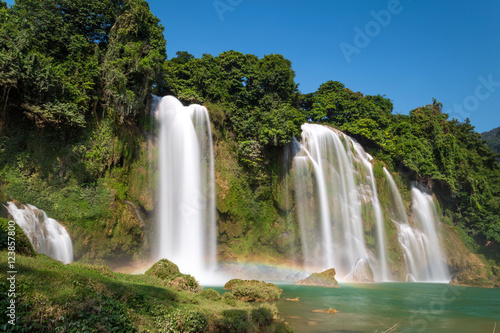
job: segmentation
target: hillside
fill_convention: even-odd
[[[497,154],[500,154],[500,127],[496,128],[491,130],[492,131],[485,132],[481,134],[482,139],[485,140],[488,146],[491,150]]]

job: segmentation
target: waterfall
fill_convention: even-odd
[[[6,207],[16,223],[20,226],[30,241],[36,251],[47,255],[66,264],[73,262],[73,247],[72,242],[65,228],[54,219],[48,217],[45,212],[32,205],[26,204],[23,209],[18,208],[13,202],[8,202]]]
[[[361,272],[373,271],[374,279],[378,281],[385,281],[389,279],[389,271],[387,265],[383,220],[375,183],[370,157],[357,142],[340,132],[325,126],[305,123],[302,127],[302,141],[290,143],[295,147],[296,153],[292,160],[298,218],[301,232],[305,268],[311,272],[334,267],[341,278],[362,281],[373,279],[368,276],[360,276]],[[374,223],[378,249],[366,248],[364,220],[370,220],[365,222]]]
[[[211,131],[208,113],[205,107],[198,105],[192,105],[185,107],[175,97],[167,96],[161,99],[157,98],[154,114],[159,124],[159,181],[158,250],[156,259],[166,258],[177,264],[182,272],[192,274],[198,279],[206,277],[216,266],[216,247],[214,169]]]
[[[398,231],[398,240],[403,251],[407,272],[406,277],[406,281],[432,282],[449,282],[450,278],[448,270],[446,266],[446,260],[441,247],[441,243],[436,228],[439,222],[434,202],[430,195],[421,191],[414,185],[412,188],[412,210],[415,214],[417,225],[412,226],[409,221],[398,189],[390,173],[384,168],[385,174],[390,186],[390,190],[392,197],[392,205],[389,214],[392,221],[396,224]]]
[[[446,258],[442,249],[440,240],[436,229],[439,225],[440,221],[432,196],[422,190],[421,191],[415,183],[412,188],[412,210],[416,216],[420,229],[425,236],[425,240],[424,244],[426,244],[424,255],[426,256],[425,276],[423,277],[423,281],[441,281],[450,282],[450,275],[446,263]]]

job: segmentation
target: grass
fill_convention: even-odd
[[[20,255],[16,256],[16,282],[17,294],[16,305],[17,325],[0,324],[2,331],[73,332],[87,331],[92,332],[196,332],[215,331],[250,332],[259,331],[263,332],[290,331],[278,318],[276,307],[272,304],[259,304],[243,302],[232,295],[222,297],[215,295],[213,290],[204,290],[200,293],[176,289],[165,285],[164,279],[150,275],[133,275],[114,273],[104,266],[76,263],[65,265],[42,254],[31,257]],[[0,251],[0,260],[2,264],[0,276],[0,307],[5,310],[8,304],[6,276],[7,251]]]

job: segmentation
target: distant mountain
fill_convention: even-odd
[[[482,139],[486,141],[488,146],[493,151],[498,154],[500,153],[500,127],[499,127],[490,131],[482,133]]]

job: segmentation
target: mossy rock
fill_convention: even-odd
[[[154,276],[159,278],[164,281],[166,285],[174,288],[178,290],[184,290],[196,292],[200,292],[200,287],[198,283],[194,277],[188,274],[182,274],[176,264],[172,262],[167,259],[162,259],[157,262],[149,269],[145,273],[145,275]]]
[[[320,273],[314,273],[305,279],[301,280],[296,283],[298,285],[321,286],[323,287],[338,288],[338,282],[335,278],[336,272],[334,268],[332,268],[327,270]]]
[[[167,259],[162,259],[157,262],[149,269],[145,273],[146,275],[155,276],[161,279],[173,279],[181,274],[179,269],[177,265]]]
[[[261,302],[278,300],[280,298],[282,291],[279,287],[271,283],[267,283],[263,281],[253,280],[246,280],[234,279],[229,281],[225,284],[224,289],[232,290],[233,295],[240,300],[248,302],[255,302],[253,301]]]

